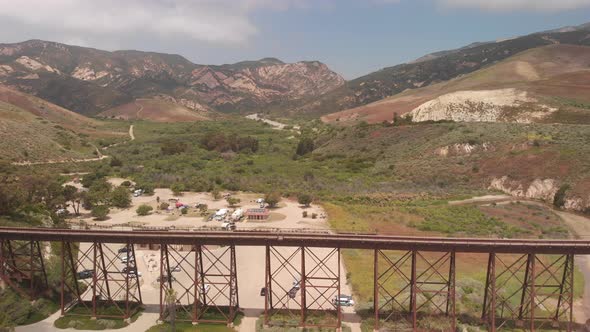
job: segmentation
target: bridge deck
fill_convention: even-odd
[[[590,241],[584,240],[546,240],[510,239],[460,238],[387,236],[371,234],[284,232],[252,231],[136,231],[114,230],[83,230],[52,228],[13,228],[1,227],[0,232],[0,238],[10,240],[56,241],[75,242],[131,243],[142,244],[187,244],[257,246],[293,246],[369,249],[392,250],[442,251],[447,252],[452,251],[466,253],[511,253],[564,254],[590,254]]]

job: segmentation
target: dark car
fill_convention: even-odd
[[[168,277],[166,276],[160,276],[157,278],[157,282],[168,282]],[[176,281],[175,277],[171,276],[169,280],[173,282]]]
[[[264,288],[261,288],[260,292],[260,296],[266,296],[266,287],[262,287]]]
[[[122,247],[124,248],[120,248],[118,251],[119,254],[124,253],[131,252],[131,248],[127,247]]]
[[[290,289],[288,293],[289,297],[293,299],[296,297],[298,290],[298,288],[294,287]]]
[[[84,270],[77,273],[78,279],[88,279],[93,277],[94,275],[94,271],[92,270]]]

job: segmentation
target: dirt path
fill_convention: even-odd
[[[25,161],[21,162],[12,162],[11,164],[15,166],[24,166],[43,165],[65,163],[76,163],[89,162],[100,161],[110,157],[110,156],[102,154],[102,152],[94,145],[92,145],[96,151],[97,157],[93,158],[66,159],[64,160],[50,160],[38,162]],[[134,126],[130,124],[129,131],[130,141],[135,140],[134,131]],[[111,147],[119,145],[121,143],[116,143],[102,148],[102,150],[106,150]]]

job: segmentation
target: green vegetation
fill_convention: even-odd
[[[105,205],[96,205],[92,207],[91,214],[95,219],[100,221],[105,220],[106,220],[110,211],[110,209]]]
[[[71,316],[67,315],[57,319],[54,323],[54,326],[59,329],[91,330],[104,330],[119,329],[130,325],[123,319],[116,319],[106,318],[93,319],[87,316],[73,315]],[[121,313],[113,307],[100,308],[106,316],[106,314],[118,315]],[[69,311],[73,314],[88,314],[88,309],[78,306]],[[131,323],[135,322],[144,310],[142,308],[131,316]]]
[[[306,207],[309,207],[313,200],[312,196],[308,194],[304,193],[300,193],[299,195],[298,193],[297,199],[298,203]]]
[[[178,322],[175,327],[175,331],[180,332],[235,332],[236,330],[225,325],[221,324],[216,324],[200,323],[197,325],[192,325],[192,323]],[[153,326],[145,332],[167,332],[171,330],[170,324],[165,323]]]
[[[277,206],[281,199],[281,194],[275,191],[274,191],[266,194],[264,200],[268,205],[271,208],[273,208]]]
[[[148,205],[144,204],[142,205],[140,205],[136,210],[137,215],[142,216],[146,216],[150,214],[152,211],[153,209],[154,208]]]

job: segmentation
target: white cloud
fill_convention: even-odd
[[[250,17],[252,11],[261,9],[284,10],[291,7],[305,5],[306,0],[100,0],[0,0],[0,19],[4,18],[38,28],[48,29],[72,39],[86,40],[88,36],[101,37],[120,37],[140,33],[165,38],[174,36],[191,40],[233,44],[244,42],[257,33],[257,29]]]
[[[437,0],[437,2],[447,7],[469,8],[486,10],[491,11],[510,11],[519,10],[542,11],[558,11],[578,9],[586,7],[590,7],[590,0]]]

